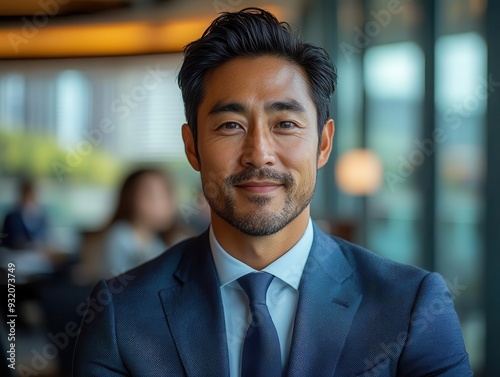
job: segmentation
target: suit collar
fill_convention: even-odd
[[[178,280],[179,285],[161,290],[159,293],[166,319],[184,367],[188,376],[229,376],[229,366],[223,308],[219,284],[209,246],[208,232],[204,232],[197,240],[192,249],[186,251],[174,275]]]
[[[290,250],[270,264],[262,270],[271,274],[278,278],[296,290],[298,290],[302,273],[312,246],[314,235],[313,223],[310,218],[308,224],[304,233],[298,241]],[[227,253],[218,242],[211,227],[209,233],[212,254],[219,280],[222,286],[232,283],[240,277],[252,272],[256,270]]]
[[[329,375],[333,375],[350,329],[352,321],[360,304],[362,296],[358,289],[353,269],[335,240],[321,231],[315,226],[314,242],[304,270],[299,288],[299,299],[296,314],[289,361],[288,376],[324,375],[327,370]]]
[[[358,288],[353,269],[335,240],[314,226],[314,241],[302,275],[299,287],[299,299],[295,319],[287,375],[291,377],[314,375],[334,374],[354,317],[360,304],[362,296]],[[167,322],[188,376],[229,376],[229,365],[226,334],[220,286],[210,249],[208,231],[198,237],[190,249],[186,250],[174,275],[179,282],[176,286],[164,289],[159,292]]]

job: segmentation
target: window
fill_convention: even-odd
[[[378,193],[368,198],[367,240],[369,248],[393,260],[413,264],[419,264],[419,235],[417,226],[420,214],[420,194],[413,174],[421,162],[422,154],[418,149],[418,139],[420,131],[423,90],[424,62],[423,53],[414,42],[403,42],[372,47],[365,52],[365,82],[367,97],[367,146],[381,158],[384,168],[384,184]]]

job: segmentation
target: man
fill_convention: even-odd
[[[5,238],[0,240],[0,245],[13,250],[22,249],[42,249],[48,246],[49,236],[48,221],[45,213],[43,209],[37,201],[35,185],[32,181],[24,179],[20,182],[19,189],[20,199],[18,204],[15,209],[8,213],[5,218],[2,232]]]
[[[386,260],[358,246],[325,234],[311,223],[309,204],[314,191],[318,169],[325,165],[331,150],[335,125],[328,115],[328,102],[335,89],[336,73],[332,62],[324,50],[302,42],[270,14],[258,9],[247,9],[239,12],[223,14],[213,22],[201,38],[187,46],[179,77],[188,123],[181,128],[187,157],[192,167],[200,172],[204,192],[211,209],[211,226],[203,235],[179,244],[155,260],[129,272],[120,278],[100,282],[91,294],[89,313],[84,320],[75,355],[75,376],[325,376],[472,376],[460,329],[448,289],[439,275]]]

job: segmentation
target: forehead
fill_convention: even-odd
[[[200,106],[200,110],[206,109],[212,105],[222,101],[233,101],[248,104],[257,104],[273,100],[292,99],[299,102],[306,108],[314,106],[310,93],[310,85],[306,74],[302,68],[296,64],[279,57],[267,56],[254,57],[256,58],[238,57],[233,59],[216,68],[207,75],[204,82],[204,98]]]

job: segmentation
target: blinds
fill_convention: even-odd
[[[102,122],[113,122],[113,131],[105,134],[98,146],[106,152],[122,160],[133,162],[164,162],[185,160],[181,131],[181,127],[185,120],[181,93],[176,81],[177,71],[183,57],[179,54],[134,57],[96,58],[10,62],[0,62],[0,93],[2,100],[0,128],[14,131],[26,129],[50,134],[64,147],[76,145],[97,129]],[[44,85],[43,95],[36,95],[36,100],[31,101],[27,92],[34,89],[42,80]],[[24,114],[36,114],[34,117],[24,117]],[[36,111],[41,105],[44,112]]]
[[[130,139],[122,147],[123,157],[132,160],[153,161],[176,160],[185,158],[181,132],[181,127],[185,120],[181,93],[175,81],[175,72],[171,69],[165,79],[160,81],[157,87],[147,92],[145,99],[130,111],[130,120],[125,127],[129,128]]]

